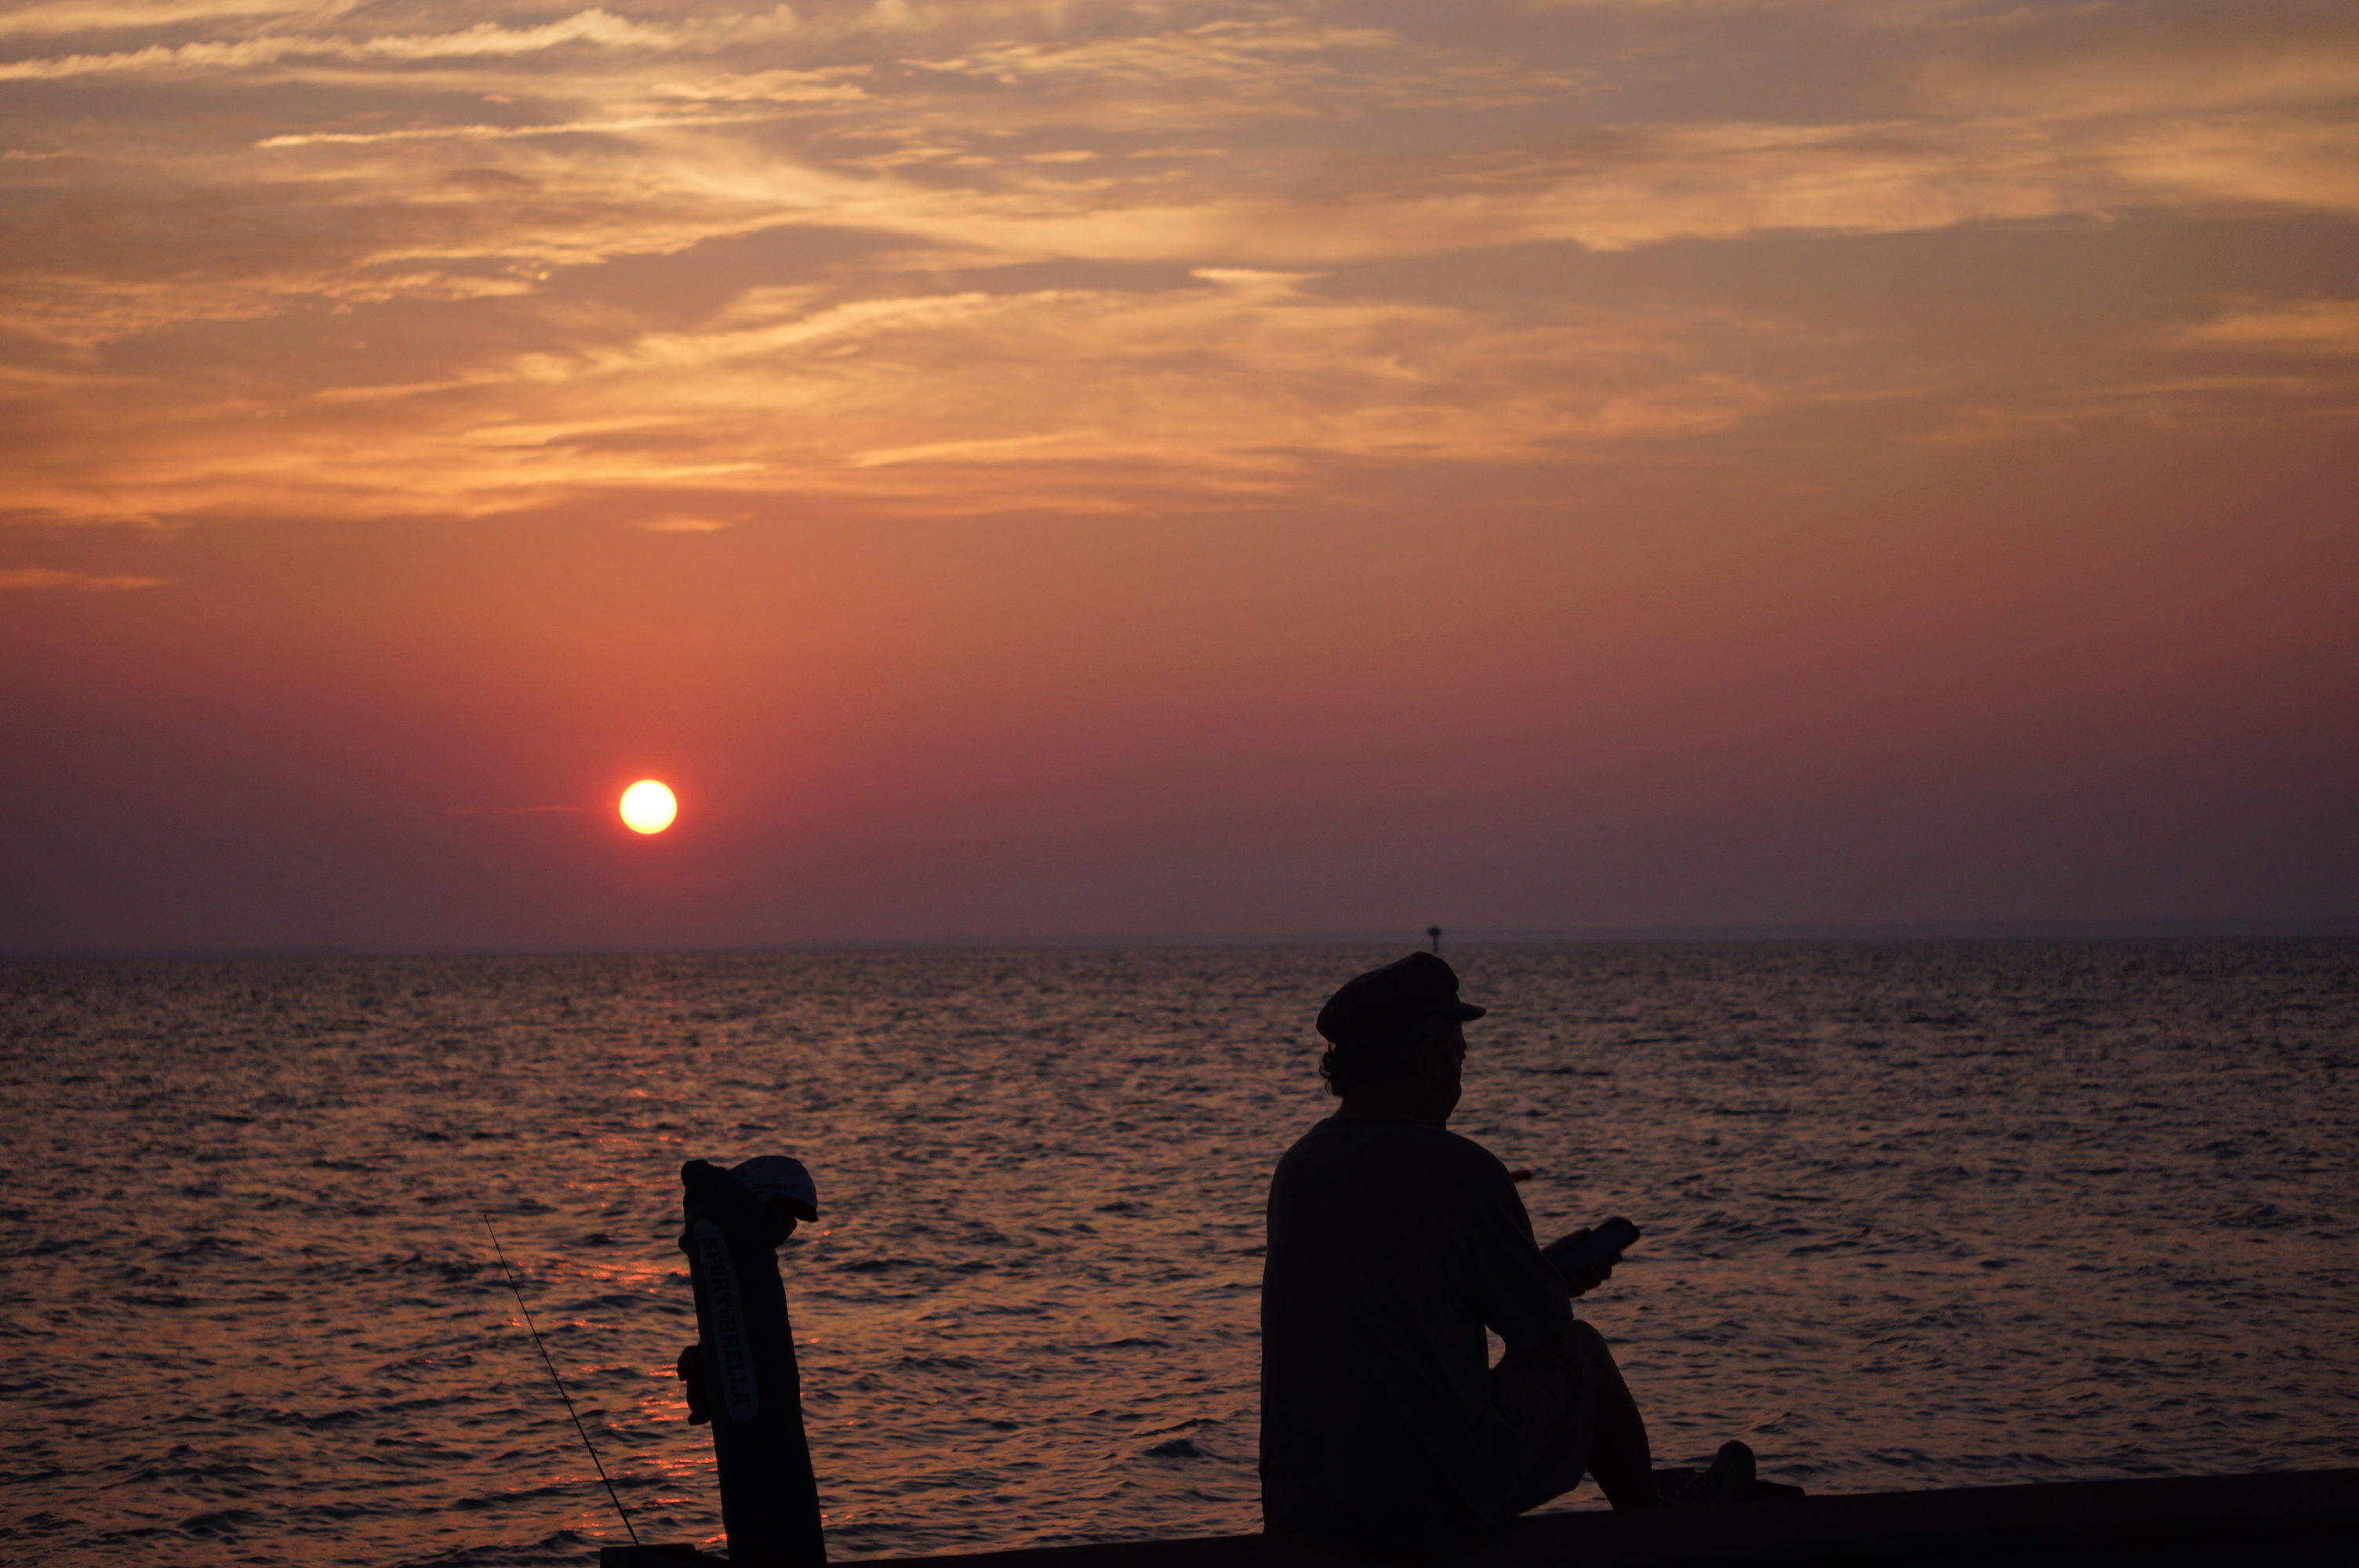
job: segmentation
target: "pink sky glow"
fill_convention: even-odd
[[[519,947],[1494,927],[2359,917],[2359,14],[2332,4],[1549,0],[1456,5],[980,0],[803,5],[38,0],[0,6],[0,950],[269,946]],[[679,792],[679,823],[652,838],[622,828],[614,798],[642,776]]]

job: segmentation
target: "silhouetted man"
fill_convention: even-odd
[[[1569,1282],[1551,1258],[1589,1233],[1580,1230],[1542,1250],[1506,1167],[1478,1144],[1445,1130],[1460,1098],[1464,1024],[1485,1011],[1459,1000],[1456,973],[1436,955],[1419,953],[1350,980],[1324,1006],[1316,1027],[1331,1044],[1320,1071],[1342,1106],[1292,1145],[1277,1164],[1269,1194],[1263,1309],[1262,1483],[1266,1530],[1393,1555],[1437,1552],[1489,1532],[1593,1475],[1616,1509],[1657,1502],[1646,1427],[1602,1336],[1573,1317],[1570,1302],[1611,1274],[1610,1260]],[[1506,1342],[1499,1365],[1489,1366],[1485,1327]]]

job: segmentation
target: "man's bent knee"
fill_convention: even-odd
[[[1610,1346],[1603,1335],[1593,1325],[1582,1320],[1575,1320],[1564,1342],[1567,1352],[1593,1375],[1615,1369],[1615,1364]]]

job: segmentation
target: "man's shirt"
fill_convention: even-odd
[[[1440,1551],[1470,1533],[1503,1524],[1515,1465],[1488,1393],[1486,1326],[1514,1352],[1539,1347],[1570,1330],[1568,1286],[1536,1247],[1527,1214],[1503,1164],[1478,1144],[1409,1116],[1336,1116],[1318,1123],[1280,1159],[1270,1188],[1263,1301],[1262,1474],[1266,1527],[1273,1532],[1303,1532],[1394,1554]]]

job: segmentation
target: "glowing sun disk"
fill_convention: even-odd
[[[620,814],[625,825],[636,833],[650,835],[662,832],[673,824],[678,811],[677,800],[672,791],[661,782],[643,780],[630,785],[623,794],[620,803]]]

